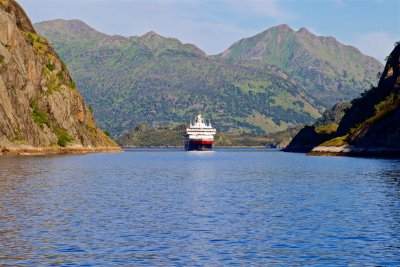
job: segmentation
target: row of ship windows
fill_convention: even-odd
[[[187,133],[194,133],[198,132],[197,133],[199,132],[204,133],[208,133],[206,132],[211,133],[215,133],[215,131],[187,131]]]
[[[211,128],[207,129],[195,129],[191,128],[187,130],[190,131],[196,131],[200,130],[201,131],[214,131],[216,130]]]

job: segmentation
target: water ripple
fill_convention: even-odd
[[[239,150],[218,151],[213,153],[186,153],[176,150],[144,150],[126,153],[61,156],[18,157],[0,157],[0,266],[260,266],[326,266],[349,265],[400,266],[400,167],[398,160],[365,159],[332,157],[307,157],[303,155],[275,152]]]

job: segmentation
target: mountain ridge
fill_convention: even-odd
[[[216,56],[217,58],[232,61],[257,61],[275,65],[291,75],[298,77],[303,86],[310,87],[314,94],[318,91],[325,91],[329,94],[328,98],[322,96],[318,99],[325,107],[334,104],[328,99],[331,97],[330,92],[336,92],[340,94],[345,90],[350,91],[353,97],[357,97],[357,92],[369,87],[370,84],[374,84],[376,74],[383,66],[380,62],[372,57],[364,55],[360,50],[353,46],[345,45],[341,43],[333,37],[317,36],[302,26],[297,32],[284,23],[270,28],[260,33],[250,37],[244,38],[232,45],[226,50]],[[335,102],[346,102],[345,99],[339,99]]]
[[[348,48],[354,49],[361,54],[362,54],[370,58],[379,62],[377,59],[369,55],[364,54],[360,49],[353,45],[345,44],[336,39],[334,36],[330,36],[318,35],[313,33],[308,29],[305,27],[300,27],[297,31],[293,29],[287,24],[279,24],[279,25],[271,27],[255,35],[248,37],[246,37],[242,38],[234,43],[228,48],[220,53],[216,54],[215,56],[221,55],[225,54],[226,55],[229,49],[237,44],[239,44],[247,40],[258,36],[262,36],[269,32],[270,31],[276,29],[295,32],[299,34],[306,35],[310,35],[314,37],[328,39],[326,40],[331,40],[339,43],[344,46]]]
[[[306,33],[310,34],[314,36],[328,39],[332,39],[337,42],[344,46],[349,48],[356,49],[359,53],[376,61],[380,63],[377,59],[369,55],[363,53],[360,49],[353,45],[345,44],[336,39],[334,36],[317,35],[313,33],[305,27],[301,27],[296,31],[287,24],[280,24],[276,26],[273,26],[253,36],[248,37],[244,37],[240,39],[234,43],[228,48],[221,52],[216,54],[208,54],[200,48],[198,48],[195,44],[191,43],[183,43],[178,39],[174,37],[170,37],[164,36],[160,34],[153,30],[151,30],[141,35],[131,35],[127,36],[119,34],[108,34],[97,30],[89,24],[79,19],[54,19],[52,20],[47,20],[35,23],[34,22],[34,26],[41,28],[50,23],[55,23],[59,22],[68,23],[74,23],[81,28],[87,28],[98,33],[106,36],[126,38],[142,38],[146,36],[156,36],[169,39],[174,39],[185,45],[192,45],[194,46],[208,56],[212,57],[221,55],[227,52],[229,48],[247,39],[260,35],[267,32],[272,29],[276,28],[281,29],[286,29],[294,31],[298,33]],[[66,33],[67,31],[63,32]]]
[[[359,94],[361,90],[349,90],[343,88],[343,97],[334,90],[321,91],[326,97],[328,104],[319,100],[319,91],[309,89],[316,87],[316,83],[311,79],[308,83],[277,66],[257,61],[230,61],[209,55],[192,44],[184,44],[175,38],[166,38],[152,32],[139,36],[128,37],[110,36],[94,31],[71,35],[57,24],[70,22],[59,20],[55,22],[43,22],[35,25],[39,32],[47,37],[71,68],[73,75],[78,81],[80,91],[99,114],[98,119],[101,127],[111,131],[116,136],[143,123],[154,126],[165,125],[177,125],[189,120],[190,115],[202,111],[209,115],[221,130],[247,131],[258,133],[283,130],[288,127],[311,122],[320,116],[322,111],[332,104],[349,100],[355,95]]]

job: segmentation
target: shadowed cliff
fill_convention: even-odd
[[[355,155],[390,156],[400,156],[400,77],[399,73],[400,65],[400,43],[398,42],[389,56],[377,87],[373,87],[351,102],[351,107],[347,109],[336,131],[329,136],[325,136],[317,134],[311,138],[306,139],[312,135],[306,127],[295,137],[291,143],[285,150],[291,152],[306,152],[311,150],[311,154]]]

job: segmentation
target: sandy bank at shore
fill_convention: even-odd
[[[15,147],[6,147],[0,148],[0,155],[40,155],[63,154],[81,154],[90,153],[111,152],[123,152],[123,149],[119,147],[85,147],[81,146],[59,147],[43,147],[21,146],[17,146]]]
[[[317,146],[307,153],[307,155],[322,156],[351,156],[372,157],[400,157],[400,149],[396,148],[378,147],[359,147],[344,145],[345,146],[335,147]]]

